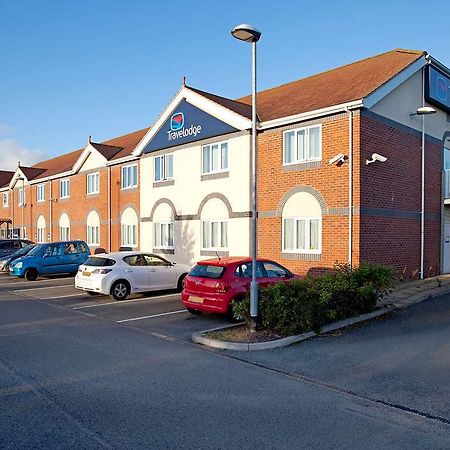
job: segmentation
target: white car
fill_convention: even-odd
[[[118,253],[100,254],[90,256],[85,263],[79,267],[75,280],[75,287],[87,292],[92,295],[101,294],[110,295],[116,300],[125,300],[131,293],[135,293],[158,290],[175,289],[182,290],[184,278],[191,268],[186,265],[173,263],[159,256],[143,252],[116,252]]]

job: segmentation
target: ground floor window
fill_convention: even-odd
[[[314,217],[308,218],[303,217],[299,218],[283,218],[283,251],[290,252],[315,253],[321,253],[321,218]]]
[[[100,243],[100,227],[97,225],[88,225],[87,228],[87,244],[90,245],[99,245]]]
[[[37,228],[37,242],[40,243],[44,243],[46,240],[45,236],[46,232],[46,229],[44,228]]]
[[[220,220],[210,220],[202,222],[202,249],[224,249],[228,248],[228,222]]]
[[[70,240],[70,227],[66,227],[62,226],[60,228],[60,240],[62,241],[66,241]]]
[[[122,225],[121,228],[121,245],[124,246],[128,246],[133,247],[137,246],[137,225]]]
[[[160,223],[154,223],[154,248],[161,248],[174,249],[174,222],[162,222]]]

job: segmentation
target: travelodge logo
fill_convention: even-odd
[[[184,125],[184,114],[180,112],[176,113],[171,116],[170,125],[171,131],[176,131],[181,129]]]
[[[447,101],[448,91],[447,83],[446,79],[441,76],[438,76],[436,80],[436,94],[439,100],[445,102]]]
[[[202,128],[201,125],[191,125],[187,128],[184,127],[185,120],[183,112],[176,112],[171,116],[170,121],[170,129],[167,133],[169,141],[176,140],[183,137],[193,136],[194,137],[201,133]]]

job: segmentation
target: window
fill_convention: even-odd
[[[92,173],[87,175],[87,194],[95,194],[99,193],[99,174],[98,172],[96,173]]]
[[[246,262],[237,267],[235,271],[235,274],[240,277],[245,278],[252,278],[252,262]],[[261,263],[257,263],[256,278],[260,278],[264,277],[264,275],[261,268]]]
[[[129,265],[134,267],[139,266],[147,266],[146,261],[143,255],[131,255],[133,256],[128,256],[124,258],[123,259],[124,262]]]
[[[38,184],[37,187],[37,202],[41,202],[45,201],[45,185],[43,184]]]
[[[154,248],[163,248],[174,249],[174,222],[162,222],[160,223],[154,223]]]
[[[168,261],[164,259],[154,255],[144,255],[145,260],[147,265],[150,266],[171,266],[172,264]]]
[[[122,167],[122,171],[121,188],[124,189],[132,188],[137,186],[138,184],[138,177],[137,164],[133,164],[135,165],[124,166]]]
[[[59,220],[60,240],[62,241],[66,241],[70,240],[70,221],[68,215],[65,213],[63,213],[60,218]]]
[[[66,198],[70,197],[70,179],[60,180],[60,198]]]
[[[319,125],[293,130],[288,130],[283,133],[283,144],[284,148],[283,155],[283,164],[291,164],[295,163],[320,160],[322,156],[321,153],[321,126]]]
[[[321,218],[317,217],[313,218],[305,218],[283,218],[283,251],[290,252],[313,253],[321,253]]]
[[[228,240],[227,231],[228,225],[227,221],[202,221],[202,245],[203,249],[223,249],[228,247]]]
[[[202,173],[205,174],[227,171],[228,169],[228,146],[227,142],[222,142],[215,144],[207,145],[202,147]]]
[[[168,154],[164,155],[158,156],[154,158],[154,180],[155,182],[168,180],[173,179],[173,154]]]
[[[20,207],[24,206],[25,202],[25,193],[24,189],[20,188],[18,192],[19,193],[18,200],[18,206]]]
[[[226,268],[222,266],[212,265],[201,264],[197,264],[189,273],[190,276],[196,277],[216,279],[220,279],[225,272]]]
[[[38,243],[42,243],[46,242],[46,223],[45,219],[43,215],[40,215],[37,220],[37,241]]]
[[[137,225],[123,225],[121,226],[122,234],[121,245],[124,246],[136,247],[137,245]]]
[[[288,278],[292,277],[292,275],[290,271],[278,264],[271,262],[266,261],[262,263],[262,264],[265,270],[267,278]]]
[[[3,201],[3,207],[5,208],[9,206],[9,197],[8,192],[4,192],[2,195]]]
[[[65,255],[78,254],[79,252],[78,248],[76,243],[68,243],[64,244],[64,253]]]
[[[91,211],[88,215],[86,220],[87,226],[87,245],[100,246],[100,217],[96,211]]]

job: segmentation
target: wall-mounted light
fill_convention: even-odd
[[[428,106],[424,106],[418,108],[415,113],[411,113],[409,117],[418,116],[428,115],[436,113],[436,110],[433,108]]]
[[[377,161],[379,162],[383,162],[387,161],[387,157],[385,157],[379,154],[375,153],[373,153],[371,158],[373,158],[370,160],[366,159],[366,165],[373,163]]]

